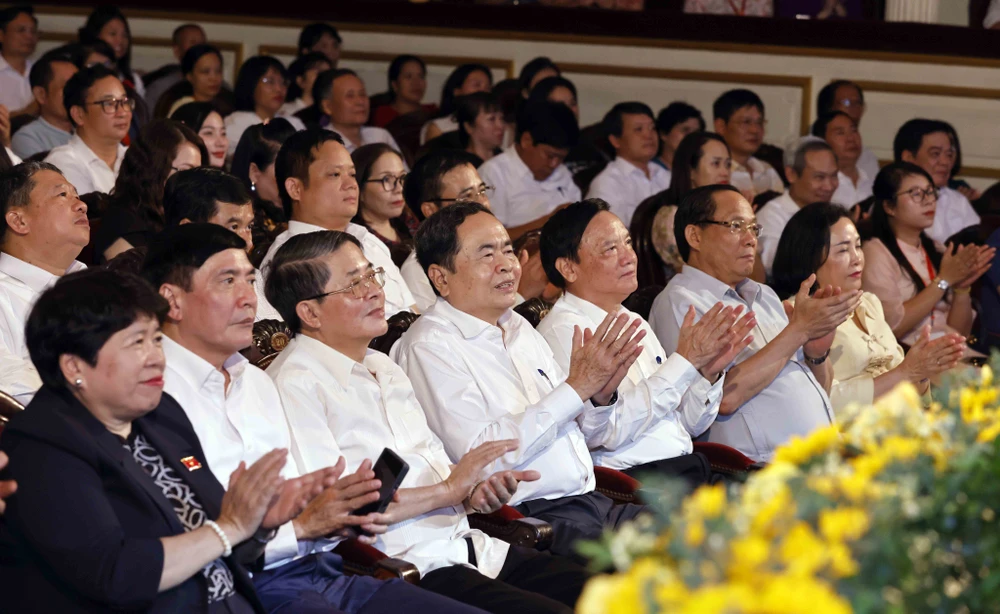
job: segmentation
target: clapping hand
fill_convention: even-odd
[[[580,327],[574,328],[570,368],[566,381],[584,400],[592,399],[599,405],[607,404],[631,366],[641,353],[643,347],[639,344],[646,332],[639,329],[642,320],[637,318],[629,324],[629,316],[625,314],[609,314],[592,334],[589,329],[581,331]]]
[[[694,321],[696,314],[695,309],[692,305],[686,314],[680,330],[676,352],[685,358],[708,380],[714,381],[717,375],[753,340],[749,333],[757,325],[752,311],[740,317],[744,307],[724,307],[720,301],[714,305],[695,325]]]
[[[856,310],[860,304],[862,296],[861,290],[842,291],[839,287],[828,286],[818,289],[811,297],[809,292],[817,277],[813,274],[803,281],[796,296],[794,307],[786,300],[784,307],[790,321],[789,325],[801,330],[807,336],[807,352],[815,356],[825,353],[832,343],[832,337],[838,326],[847,320]]]
[[[297,517],[308,505],[310,501],[322,493],[325,489],[334,485],[346,466],[342,457],[335,466],[322,469],[295,479],[285,481],[264,517],[261,527],[268,530],[274,529],[283,525]]]
[[[233,544],[241,543],[252,536],[260,526],[269,508],[277,497],[278,493],[284,482],[280,472],[286,462],[288,451],[284,449],[275,449],[263,456],[248,468],[243,461],[231,475],[228,488],[222,500],[218,524],[230,538]]]
[[[524,471],[508,470],[495,473],[475,487],[473,491],[465,503],[467,510],[476,513],[490,514],[498,510],[510,501],[515,493],[519,483],[523,481],[536,481],[542,476],[538,471],[530,470]]]
[[[917,383],[935,376],[956,366],[963,356],[965,349],[965,342],[963,337],[956,333],[945,334],[933,340],[930,339],[930,325],[925,325],[921,330],[921,334],[906,354],[900,366],[908,372],[908,378],[911,382]]]

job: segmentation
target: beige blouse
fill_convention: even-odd
[[[678,274],[683,267],[684,263],[679,253],[674,234],[674,220],[677,209],[675,205],[668,205],[660,208],[654,217],[652,228],[652,242],[655,250],[667,266],[673,268]]]

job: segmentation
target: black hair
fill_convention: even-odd
[[[670,132],[675,126],[684,122],[690,119],[698,119],[700,126],[700,131],[706,130],[706,123],[700,111],[693,106],[685,102],[679,101],[675,101],[660,110],[656,118],[656,127],[659,133],[666,134]]]
[[[87,111],[86,100],[92,86],[98,81],[110,77],[119,78],[114,71],[101,64],[82,68],[68,80],[64,88],[64,105],[71,122],[75,124],[71,112],[72,107],[78,106]]]
[[[950,123],[942,121],[941,123],[945,125],[955,152],[955,160],[951,170],[951,177],[958,175],[960,173],[962,165],[962,155],[960,142],[957,131],[955,129]]]
[[[92,53],[98,53],[107,57],[113,62],[114,60],[114,51],[107,43],[102,40],[98,39],[85,43],[77,42],[64,45],[51,50],[47,54],[57,54],[66,56],[79,69],[85,69],[87,60]]]
[[[454,90],[461,88],[468,77],[474,72],[482,72],[487,75],[491,88],[493,83],[492,71],[486,65],[475,63],[467,63],[459,66],[450,73],[443,86],[440,102],[440,117],[449,116],[453,114],[454,110],[454,103],[456,95]]]
[[[54,78],[54,73],[53,64],[60,62],[68,63],[74,65],[71,57],[65,53],[54,53],[50,52],[45,54],[33,64],[29,73],[29,83],[32,88],[37,87],[41,87],[47,91],[49,86]]]
[[[779,239],[772,270],[771,286],[781,299],[785,299],[796,294],[803,281],[818,270],[826,261],[829,256],[831,229],[841,218],[850,219],[849,211],[838,205],[822,202],[816,202],[803,207],[789,219]],[[811,294],[819,285],[814,284]]]
[[[334,82],[341,77],[349,75],[358,77],[357,73],[351,69],[343,68],[337,68],[321,72],[317,77],[314,83],[312,91],[313,101],[313,107],[320,109],[321,102],[329,98],[333,89]]]
[[[26,161],[0,172],[0,243],[4,239],[8,225],[6,219],[6,213],[16,207],[24,207],[30,205],[30,195],[35,186],[34,175],[41,171],[47,170],[62,174],[60,170],[52,164],[45,162]]]
[[[696,188],[687,193],[681,200],[675,213],[674,230],[674,237],[682,260],[687,261],[691,251],[685,235],[686,226],[695,225],[711,219],[716,209],[715,195],[720,192],[733,192],[740,195],[739,189],[727,184],[716,184]]]
[[[321,64],[331,65],[329,58],[324,54],[317,52],[313,52],[307,54],[301,55],[294,60],[288,67],[289,79],[289,85],[286,100],[291,102],[298,99],[304,94],[301,86],[297,83],[297,79],[305,75],[305,73]]]
[[[201,127],[208,116],[214,112],[222,115],[213,103],[209,102],[189,102],[177,108],[169,118],[181,123],[196,132],[200,131]]]
[[[287,119],[277,117],[266,124],[259,124],[251,126],[243,132],[235,150],[231,164],[231,173],[242,181],[247,190],[251,190],[252,185],[249,175],[251,163],[256,165],[260,171],[264,171],[273,164],[282,145],[296,130]]]
[[[190,290],[193,274],[204,265],[207,260],[216,254],[231,249],[246,250],[246,241],[234,232],[219,225],[204,223],[192,223],[169,227],[156,236],[150,244],[142,266],[142,276],[158,291],[163,284],[170,284],[178,286],[186,291]]]
[[[561,76],[561,71],[557,65],[548,57],[540,56],[531,60],[524,65],[521,70],[518,78],[522,91],[526,94],[530,93],[530,84],[532,79],[540,72],[546,69],[556,70],[557,76]]]
[[[197,29],[200,31],[204,32],[202,27],[198,24],[194,23],[185,23],[176,27],[173,32],[171,37],[172,45],[179,46],[180,44],[180,37],[183,32],[188,29]]]
[[[820,91],[817,97],[817,115],[821,115],[833,111],[836,103],[836,90],[843,86],[850,86],[856,88],[859,94],[859,98],[862,104],[864,103],[864,94],[862,88],[852,81],[846,80],[834,80],[823,87]]]
[[[130,26],[128,20],[118,7],[111,5],[105,5],[96,7],[88,17],[84,26],[79,29],[78,38],[81,43],[88,44],[101,40],[100,32],[106,24],[116,19],[123,22],[129,42],[128,48],[123,58],[117,58],[112,50],[110,58],[116,65],[121,76],[134,84],[135,80],[131,67],[133,41]]]
[[[588,225],[599,213],[610,209],[607,202],[598,198],[591,198],[569,205],[553,214],[543,226],[539,244],[543,268],[551,284],[565,289],[567,282],[556,266],[558,259],[567,258],[574,262],[579,262],[578,254],[581,241]]]
[[[278,249],[267,267],[264,291],[268,301],[278,312],[293,334],[301,332],[302,323],[296,312],[297,303],[323,293],[332,274],[325,261],[325,257],[336,252],[344,245],[350,243],[361,249],[359,240],[348,233],[328,230],[295,235]],[[315,299],[322,303],[326,297]]]
[[[194,71],[196,63],[204,56],[210,54],[214,54],[219,58],[220,64],[225,65],[221,51],[214,46],[207,44],[200,44],[192,47],[186,51],[181,60],[181,71],[184,76],[190,74]]]
[[[503,113],[505,123],[512,124],[516,121],[516,113],[518,108],[523,101],[520,88],[519,83],[516,79],[505,79],[496,83],[492,88],[492,92],[497,99]],[[543,84],[540,82],[533,91],[537,90]]]
[[[480,113],[501,112],[500,104],[491,92],[477,92],[468,95],[457,97],[455,101],[455,118],[458,124],[458,132],[459,142],[463,148],[469,145],[470,135],[464,126],[466,122],[474,124]]]
[[[254,93],[261,78],[272,68],[279,72],[283,79],[288,80],[288,72],[282,63],[274,57],[265,55],[259,55],[247,59],[240,67],[234,89],[234,108],[238,111],[255,111]]]
[[[561,87],[569,90],[572,94],[574,98],[578,98],[576,86],[570,80],[560,76],[552,76],[539,81],[531,91],[527,99],[530,102],[543,100],[547,100],[554,90]]]
[[[791,167],[800,177],[805,170],[807,165],[807,154],[820,151],[829,152],[834,158],[836,164],[837,156],[830,145],[820,137],[807,136],[799,138],[793,151],[791,148],[785,150],[784,154],[786,165]],[[789,154],[791,154],[792,160],[792,164],[787,164]]]
[[[77,356],[91,366],[96,366],[99,352],[114,334],[127,328],[143,317],[155,318],[161,325],[170,309],[167,301],[137,275],[95,268],[65,275],[39,296],[28,317],[25,328],[25,341],[31,359],[44,385],[58,391],[67,390],[67,384],[60,365],[60,357],[64,355]]]
[[[359,188],[359,206],[353,222],[360,225],[367,225],[362,215],[365,187],[372,174],[375,163],[384,155],[393,154],[402,161],[403,157],[401,153],[386,143],[370,143],[357,148],[351,155],[355,168],[355,175]],[[403,230],[406,237],[410,234],[405,229],[405,224],[400,224],[396,231]]]
[[[431,265],[438,265],[449,271],[454,271],[455,258],[460,248],[457,234],[459,226],[469,217],[479,213],[494,214],[483,205],[473,201],[457,201],[453,205],[442,208],[426,219],[418,229],[415,238],[417,258],[426,275]],[[433,283],[435,294],[440,295]]]
[[[624,128],[624,117],[626,114],[635,115],[645,115],[655,122],[653,112],[649,106],[640,102],[622,102],[614,105],[605,115],[602,121],[602,127],[605,134],[611,136],[622,137]]]
[[[342,44],[342,39],[337,29],[327,23],[312,23],[303,27],[298,38],[298,46],[297,55],[303,55],[310,52],[312,47],[318,43],[324,34],[330,35],[338,44]]]
[[[713,119],[722,119],[727,124],[734,113],[745,107],[754,107],[758,109],[763,116],[765,110],[763,102],[757,94],[752,91],[745,89],[734,89],[726,92],[719,96],[713,103]]]
[[[568,107],[562,104],[548,101],[526,101],[519,111],[517,117],[516,138],[518,142],[524,133],[530,134],[535,145],[545,144],[560,149],[571,149],[576,146],[579,136],[579,129],[575,115]]]
[[[394,100],[396,95],[392,86],[399,78],[403,68],[407,63],[414,62],[419,64],[425,76],[427,72],[426,64],[423,59],[415,55],[407,54],[396,56],[389,65],[388,74],[388,93],[390,98],[390,102]]]
[[[950,124],[937,120],[919,118],[906,121],[896,133],[893,143],[894,160],[901,163],[903,152],[909,152],[915,157],[918,153],[922,145],[925,136],[939,132],[945,133],[951,140],[954,130]]]
[[[166,226],[177,226],[185,219],[193,223],[207,223],[218,211],[217,203],[240,205],[252,203],[250,194],[239,179],[219,169],[206,166],[177,172],[168,179],[164,187],[163,206]]]
[[[291,219],[293,211],[292,199],[286,188],[285,183],[288,178],[296,178],[302,181],[304,186],[308,186],[309,178],[309,167],[316,159],[316,155],[324,143],[334,141],[344,145],[342,137],[336,132],[319,128],[313,128],[296,132],[287,138],[278,153],[274,163],[277,186],[280,195],[287,219]]]
[[[465,165],[476,167],[476,157],[469,153],[461,150],[442,149],[430,152],[417,160],[411,169],[404,183],[403,190],[404,200],[411,211],[419,220],[423,221],[424,216],[421,210],[421,203],[435,201],[441,196],[441,185],[442,177],[455,168]]]
[[[846,113],[842,111],[832,111],[820,115],[814,122],[811,128],[811,134],[819,138],[825,139],[826,132],[829,125],[835,118],[842,116],[847,118],[854,124],[854,120]]]
[[[36,26],[38,25],[38,20],[34,13],[34,8],[30,5],[14,5],[0,10],[0,30],[5,30],[8,25],[21,14],[25,14],[32,18]]]
[[[721,136],[713,132],[696,132],[686,135],[679,144],[674,154],[670,185],[663,193],[666,205],[678,205],[686,194],[690,192],[694,187],[691,180],[691,173],[697,169],[704,154],[704,146],[709,141],[715,141],[721,143],[729,153],[729,146]]]

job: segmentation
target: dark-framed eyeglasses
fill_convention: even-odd
[[[726,221],[704,220],[697,224],[708,224],[717,225],[729,228],[731,234],[739,235],[746,231],[752,233],[755,237],[759,237],[763,229],[762,225],[741,220]]]
[[[905,194],[909,195],[911,199],[915,204],[920,205],[924,204],[928,198],[932,201],[937,201],[939,197],[938,190],[933,186],[923,190],[917,187],[912,188],[909,190],[899,192],[895,195],[898,197]]]
[[[387,175],[379,179],[369,179],[364,182],[367,183],[381,183],[383,190],[387,192],[392,192],[397,186],[401,188],[403,186],[404,182],[408,175],[408,173],[403,173],[398,176]]]
[[[351,284],[344,288],[308,297],[302,300],[309,300],[322,298],[333,295],[351,292],[356,299],[364,299],[372,284],[376,284],[378,288],[383,288],[385,284],[385,270],[379,267],[355,280]]]
[[[440,198],[430,199],[434,202],[456,202],[462,200],[470,200],[481,201],[482,198],[490,198],[493,194],[495,190],[495,187],[484,183],[475,189],[467,190],[471,193],[461,195],[459,198]]]
[[[90,105],[97,105],[101,106],[103,112],[107,115],[113,115],[120,109],[126,109],[130,112],[134,111],[136,104],[136,100],[126,96],[118,99],[112,98],[86,103]]]

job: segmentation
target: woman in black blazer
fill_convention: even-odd
[[[177,402],[162,393],[164,363],[159,328],[168,304],[138,277],[94,269],[66,276],[40,297],[27,321],[26,338],[29,351],[44,384],[27,408],[9,421],[0,443],[10,462],[2,477],[17,480],[18,489],[9,499],[0,529],[0,612],[103,612],[112,611],[238,613],[263,612],[242,562],[260,555],[269,532],[297,515],[313,491],[311,485],[279,478],[288,451],[276,449],[249,468],[239,467],[226,490],[214,478],[191,424]]]

